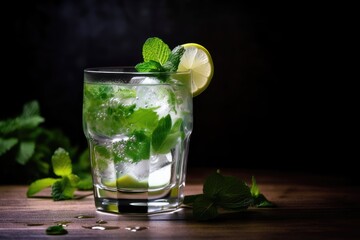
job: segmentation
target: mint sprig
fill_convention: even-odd
[[[185,51],[184,47],[180,46],[176,47],[171,51],[168,45],[161,40],[160,38],[156,37],[151,37],[153,38],[148,38],[145,42],[143,46],[142,53],[144,62],[140,63],[135,66],[136,70],[140,72],[173,72],[177,71],[180,60]]]
[[[27,197],[31,197],[42,190],[51,186],[52,190],[51,195],[55,201],[71,199],[74,198],[74,193],[77,188],[80,182],[80,178],[76,175],[72,173],[72,165],[71,160],[67,151],[62,148],[58,148],[54,153],[51,160],[52,162],[53,170],[55,175],[61,178],[47,178],[39,179],[31,183],[28,189],[27,193]],[[82,183],[81,181],[82,186],[88,186],[91,184],[86,184],[83,179]]]
[[[68,150],[71,155],[75,155],[77,148],[70,145],[70,139],[63,134],[61,130],[57,129],[50,129],[40,126],[45,120],[40,114],[40,109],[38,101],[34,100],[24,104],[22,112],[15,117],[2,120],[0,120],[0,161],[2,161],[1,180],[11,183],[18,183],[30,181],[34,179],[48,176],[50,167],[50,159],[52,154],[57,147],[62,147]]]
[[[212,220],[219,216],[219,210],[222,210],[234,212],[242,211],[252,206],[257,207],[274,207],[275,205],[266,199],[264,195],[260,193],[254,177],[252,179],[252,184],[251,188],[243,181],[231,176],[225,176],[221,174],[219,170],[217,172],[209,176],[205,181],[203,187],[203,193],[201,194],[185,196],[184,203],[185,205],[192,206],[193,210],[193,217],[200,221]]]

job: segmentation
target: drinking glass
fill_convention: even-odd
[[[189,71],[171,73],[167,72],[137,72],[133,67],[108,67],[104,68],[90,68],[84,70],[83,121],[83,128],[89,147],[96,210],[114,213],[138,213],[145,214],[158,213],[177,210],[183,201],[190,136],[193,128],[193,107],[191,90],[191,72]]]

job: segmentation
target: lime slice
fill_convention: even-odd
[[[208,50],[203,46],[196,43],[187,43],[182,45],[184,47],[185,51],[181,59],[179,64],[178,71],[191,70],[192,72],[192,82],[191,87],[193,98],[201,93],[207,88],[211,81],[214,72],[214,68],[212,58]]]

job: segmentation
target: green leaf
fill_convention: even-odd
[[[195,195],[188,195],[184,197],[184,199],[183,203],[186,205],[193,205],[193,204],[198,197],[204,195],[202,194],[197,194]]]
[[[8,151],[12,148],[18,143],[18,139],[16,138],[7,138],[9,139],[0,138],[0,156],[7,152]]]
[[[223,188],[224,178],[220,173],[217,172],[212,174],[208,177],[207,177],[203,186],[203,193],[209,198],[215,198],[217,195],[221,190]]]
[[[25,117],[21,116],[13,119],[9,119],[4,121],[0,121],[0,134],[7,134],[26,129],[32,129],[36,127],[41,123],[44,122],[44,118],[40,116],[35,116]]]
[[[156,37],[152,37],[147,39],[144,44],[143,47],[142,51],[144,62],[155,61],[161,64],[162,65],[166,62],[170,55],[171,51],[168,45],[164,43],[161,39]]]
[[[232,176],[224,176],[221,190],[218,193],[218,200],[220,205],[225,208],[246,208],[250,206],[252,204],[253,200],[249,188],[244,181],[239,180],[236,178]]]
[[[27,118],[28,117],[35,116],[39,116],[40,114],[40,109],[38,101],[34,100],[33,101],[27,102],[23,107],[22,116]]]
[[[148,159],[150,156],[150,137],[146,135],[144,131],[134,131],[130,138],[130,140],[126,142],[125,148],[124,151],[126,156],[130,158],[135,162],[137,162],[144,159]],[[121,160],[121,156],[119,159]]]
[[[22,114],[15,118],[8,119],[3,121],[0,121],[0,134],[7,134],[20,130],[25,129],[29,129],[34,128],[44,121],[44,119],[40,116],[39,115],[40,111],[39,110],[39,105],[37,101],[32,101],[24,104]]]
[[[19,148],[18,152],[16,156],[16,160],[19,164],[24,165],[27,163],[34,153],[35,149],[35,142],[31,141],[23,141],[19,143]]]
[[[221,200],[218,202],[217,203],[218,206],[228,210],[237,211],[243,210],[248,208],[253,205],[254,201],[254,199],[250,197],[246,197],[248,198],[239,198],[238,200],[234,201],[230,201],[226,202]]]
[[[61,225],[55,225],[53,226],[49,226],[46,230],[46,234],[49,235],[63,235],[68,233],[68,231]]]
[[[158,152],[161,149],[162,145],[164,142],[171,129],[172,123],[171,118],[169,113],[168,115],[160,119],[158,124],[154,131],[153,130],[152,139],[152,147],[154,152]]]
[[[213,219],[217,217],[218,215],[217,207],[216,206],[214,202],[210,199],[205,196],[207,195],[201,195],[196,198],[193,204],[193,214],[194,218],[200,221],[203,221]]]
[[[72,179],[67,177],[63,177],[62,179],[55,182],[52,186],[52,192],[51,194],[54,200],[57,201],[64,200],[73,199],[76,188],[77,182]]]
[[[159,120],[157,114],[153,109],[149,109],[141,108],[137,110],[133,112],[134,113],[129,116],[128,122],[131,128],[131,129],[136,130],[146,129],[152,132],[157,125]]]
[[[165,62],[163,66],[166,71],[171,72],[176,72],[178,68],[178,66],[180,62],[181,58],[183,55],[185,51],[184,47],[182,46],[178,46],[174,48],[169,56],[168,60]]]
[[[272,208],[276,207],[276,205],[267,199],[263,194],[259,194],[258,196],[254,198],[254,203],[255,207],[262,208]]]
[[[188,205],[193,207],[193,214],[196,219],[201,220],[209,220],[218,217],[218,208],[221,208],[235,212],[244,210],[251,206],[262,207],[273,207],[276,205],[267,200],[263,194],[258,194],[257,198],[251,194],[251,190],[244,181],[238,179],[232,176],[223,176],[218,169],[217,172],[207,177],[203,186],[203,194],[185,196],[184,200],[184,204]],[[254,192],[256,190],[254,186]]]
[[[256,180],[254,176],[252,176],[252,183],[250,191],[251,191],[251,195],[254,197],[258,197],[258,196],[260,193],[259,188],[256,182]]]
[[[151,60],[151,61],[140,63],[135,66],[136,70],[140,72],[164,72],[165,70],[160,63],[159,63],[155,61]]]
[[[59,180],[60,179],[48,178],[43,178],[45,179],[40,179],[33,182],[32,182],[28,188],[27,193],[27,197],[30,197],[44,189],[49,187],[53,185],[55,182]]]
[[[78,181],[77,188],[80,190],[92,190],[93,188],[93,183],[91,174],[87,174],[81,177],[79,183]]]
[[[169,133],[163,142],[157,150],[154,150],[155,153],[164,154],[168,153],[177,143],[179,139],[182,135],[181,128],[182,123],[182,119],[178,119],[174,124]]]
[[[70,174],[66,176],[63,178],[68,178],[68,182],[70,187],[76,188],[80,179],[77,175],[73,174]]]
[[[58,148],[54,153],[51,159],[53,167],[54,173],[58,176],[66,176],[72,173],[72,167],[71,160],[67,151],[62,148]]]

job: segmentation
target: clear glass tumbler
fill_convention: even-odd
[[[144,214],[172,211],[180,207],[184,198],[184,192],[189,141],[193,126],[193,107],[191,89],[191,71],[170,73],[160,72],[137,72],[134,68],[126,67],[122,68],[93,68],[84,70],[83,127],[90,151],[90,156],[93,180],[95,203],[97,210],[116,213],[140,213]]]

